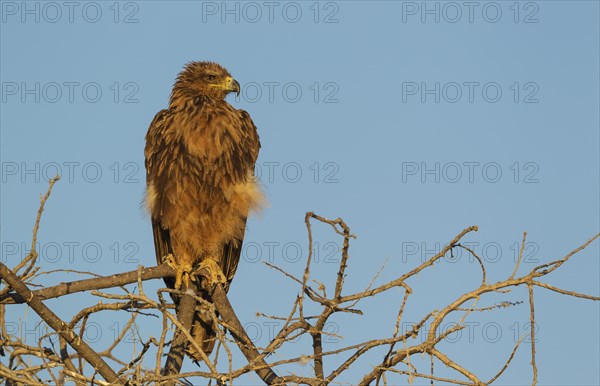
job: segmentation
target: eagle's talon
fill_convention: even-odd
[[[177,268],[177,274],[176,278],[175,289],[189,289],[190,287],[190,280],[192,269],[193,268],[189,265],[182,265]]]
[[[175,269],[177,264],[175,262],[174,256],[171,254],[167,254],[169,255],[166,255],[161,258],[161,262],[162,264],[166,264],[170,266]]]
[[[219,265],[215,260],[207,258],[202,261],[198,267],[198,271],[204,269],[208,272],[208,276],[206,276],[206,281],[207,279],[209,285],[213,284],[218,283],[222,284],[227,282],[227,278],[223,272]]]
[[[182,284],[184,285],[183,288],[185,289],[189,288],[191,272],[192,272],[192,268],[190,265],[182,264],[176,264],[173,254],[168,254],[162,258],[162,262],[172,267],[176,271],[174,289],[179,290],[182,288]]]

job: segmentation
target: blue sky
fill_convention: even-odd
[[[47,205],[40,233],[40,264],[44,270],[72,268],[106,275],[155,264],[150,224],[140,205],[144,189],[143,147],[146,130],[155,113],[166,106],[174,78],[188,60],[211,60],[223,64],[242,85],[241,97],[229,96],[232,105],[248,110],[259,130],[262,146],[257,169],[271,205],[248,223],[245,251],[229,295],[242,320],[257,330],[257,344],[266,344],[269,325],[255,313],[285,314],[299,288],[258,261],[270,261],[298,275],[308,254],[304,215],[309,210],[327,217],[342,217],[358,237],[352,244],[346,291],[363,289],[387,259],[388,265],[378,283],[404,273],[471,224],[481,229],[466,238],[488,263],[490,282],[505,278],[512,272],[516,245],[528,231],[527,257],[521,272],[563,256],[599,230],[599,4],[595,1],[482,2],[404,2],[400,1],[264,2],[163,1],[50,3],[1,1],[1,9],[1,223],[2,261],[12,267],[27,251],[40,194],[57,170],[63,175]],[[565,297],[536,288],[539,384],[599,384],[600,310],[598,303]],[[508,356],[519,334],[527,334],[528,306],[524,305],[472,317],[472,339],[466,333],[442,347],[487,380]],[[418,321],[424,313],[479,285],[478,267],[465,256],[456,263],[445,261],[411,282],[416,294],[408,303],[406,323]],[[365,317],[334,316],[331,329],[345,338],[329,348],[391,333],[402,294],[398,292],[364,304]],[[566,289],[598,295],[600,291],[599,245],[597,241],[544,281]],[[317,226],[319,260],[313,265],[316,277],[332,284],[339,253],[337,239],[327,227]],[[529,348],[523,345],[499,384],[530,383]],[[77,296],[47,303],[66,319],[91,301],[90,297]],[[113,314],[98,317],[98,328],[107,341],[123,321]],[[15,326],[34,331],[36,318],[22,308],[10,316]],[[380,356],[374,356],[340,379],[354,383]],[[490,297],[482,302],[527,300],[527,290],[517,290],[502,297]],[[44,279],[48,284],[76,278],[59,273]],[[289,353],[311,348],[305,340],[290,348]],[[159,281],[148,284],[147,292],[160,287]],[[141,329],[151,334],[150,323]]]

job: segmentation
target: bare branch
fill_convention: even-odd
[[[525,337],[523,335],[518,341],[512,351],[508,359],[498,373],[487,382],[486,384],[492,384],[495,380],[499,378],[508,367],[514,356],[519,346]]]
[[[11,271],[4,264],[0,263],[0,275],[22,298],[26,299],[28,305],[75,350],[83,357],[109,382],[118,382],[117,374],[104,361],[101,357],[67,326],[61,319],[42,303],[41,299],[33,294],[21,280]]]
[[[381,285],[375,285],[382,268],[363,291],[344,295],[350,256],[350,228],[341,218],[329,219],[308,211],[305,218],[310,253],[301,277],[269,263],[265,264],[290,278],[301,290],[293,300],[289,311],[282,316],[258,314],[284,323],[268,343],[261,347],[252,342],[230,303],[221,284],[210,288],[208,300],[191,291],[157,290],[158,301],[144,292],[143,284],[145,280],[176,276],[173,268],[167,265],[149,268],[140,267],[133,271],[65,283],[32,292],[24,282],[49,272],[40,272],[34,256],[20,267],[27,267],[26,274],[18,278],[4,265],[0,266],[0,276],[4,279],[8,272],[17,278],[5,280],[10,285],[0,291],[0,347],[9,357],[9,366],[0,365],[0,377],[10,383],[41,384],[48,381],[58,384],[73,381],[77,384],[106,384],[110,382],[136,384],[190,384],[185,378],[198,377],[217,381],[218,385],[232,384],[242,375],[254,372],[268,385],[300,384],[323,386],[336,382],[342,373],[358,365],[367,353],[380,350],[382,358],[359,380],[361,385],[398,383],[391,376],[403,376],[410,384],[417,378],[461,385],[477,385],[490,384],[498,380],[513,361],[516,352],[524,337],[520,338],[498,373],[487,382],[482,382],[476,372],[451,359],[439,346],[450,335],[465,328],[465,320],[477,313],[517,306],[521,301],[501,300],[491,305],[478,306],[487,294],[507,294],[514,287],[528,287],[529,296],[532,349],[533,384],[537,384],[537,375],[533,286],[538,286],[563,295],[598,301],[599,297],[567,290],[539,281],[541,277],[555,270],[596,239],[597,235],[559,260],[537,266],[527,274],[517,276],[526,244],[525,232],[513,274],[506,280],[488,285],[486,268],[482,259],[471,249],[459,243],[468,233],[477,231],[477,225],[465,228],[436,254],[409,271]],[[432,310],[408,331],[400,331],[413,289],[406,283],[434,265],[455,248],[464,249],[478,261],[482,271],[481,283],[475,282],[476,288],[461,294],[440,310]],[[343,332],[328,333],[326,326],[337,313],[363,314],[355,305],[396,288],[404,291],[397,310],[393,331],[387,331],[380,337],[332,348],[324,337],[331,336],[341,337]],[[328,224],[343,240],[341,256],[333,288],[326,288],[327,280],[318,281],[311,277],[313,245],[313,220]],[[56,331],[43,335],[35,347],[7,335],[4,310],[7,304],[26,303]],[[125,326],[104,351],[92,352],[98,357],[92,357],[79,337],[84,335],[93,317],[104,311],[132,313]],[[102,301],[78,310],[67,325],[44,306],[41,301],[90,290],[92,295],[102,297]],[[207,309],[215,324],[217,348],[209,359],[189,332],[198,302]],[[208,366],[208,370],[180,373],[188,345],[193,347]],[[133,354],[127,359],[116,357],[127,333],[134,332],[142,350],[136,345]],[[137,329],[143,318],[153,318],[162,328],[159,338],[143,336]],[[286,356],[286,348],[309,335],[313,346],[291,356]],[[439,367],[437,361],[456,371],[465,380],[441,377],[435,374]],[[284,365],[312,363],[303,374],[290,373]],[[164,291],[180,297],[176,316],[173,312],[173,305],[164,301]],[[450,314],[461,316],[453,328],[441,330],[440,326]],[[416,355],[428,356],[430,360],[429,368],[423,372],[417,369]],[[234,342],[247,360],[240,364],[229,348]],[[42,200],[34,231],[36,240],[43,207],[51,189]],[[169,334],[173,334],[164,369],[161,365]],[[97,290],[120,287],[125,293],[102,293]],[[115,367],[112,374],[101,368],[110,360]],[[221,348],[226,351],[228,363],[216,363],[222,357]],[[132,291],[123,286],[136,283],[139,291]],[[305,315],[309,305],[320,309]],[[275,358],[270,364],[265,361],[270,354]],[[97,380],[97,372],[109,382]],[[339,363],[331,367],[334,356]],[[287,370],[285,377],[276,375]],[[68,345],[76,351],[68,353]],[[84,365],[84,361],[91,364],[92,369]],[[70,274],[80,274],[70,269]]]
[[[533,377],[532,386],[537,385],[537,375],[536,355],[535,332],[535,314],[534,309],[533,286],[530,282],[527,285],[529,293],[530,315],[530,320],[531,342],[531,362],[533,373]]]
[[[50,196],[52,189],[54,185],[61,177],[57,176],[49,180],[49,186],[47,191],[45,195],[40,197],[40,205],[37,214],[33,230],[32,243],[30,252],[25,259],[22,260],[13,270],[14,274],[18,274],[18,271],[22,268],[27,264],[29,264],[25,271],[20,275],[23,281],[34,267],[38,254],[36,248],[37,240],[37,236],[42,215],[44,208],[46,202]]]
[[[281,380],[279,380],[277,375],[264,361],[256,348],[248,336],[236,315],[230,303],[224,290],[219,283],[213,289],[212,299],[221,317],[231,329],[231,333],[239,344],[238,345],[244,355],[248,360],[250,364],[255,363],[263,367],[255,373],[268,385],[281,384]]]
[[[196,301],[192,295],[185,294],[179,298],[179,304],[177,310],[177,318],[181,325],[177,330],[176,335],[171,344],[171,348],[168,355],[163,372],[164,375],[178,374],[180,371],[182,366],[188,339],[184,331],[190,331],[193,321],[196,305]],[[210,361],[202,349],[200,348],[199,352],[202,356],[204,361],[210,366]]]
[[[600,237],[600,232],[586,242],[580,246],[569,253],[561,259],[551,262],[552,263],[543,264],[534,268],[532,272],[535,272],[536,277],[545,275],[553,271],[569,260],[572,256],[576,254],[585,248],[599,237]]]
[[[447,366],[455,370],[463,375],[476,385],[483,385],[483,382],[478,379],[475,375],[463,367],[451,360],[444,354],[432,347],[429,352],[437,358],[443,363]]]
[[[509,279],[513,279],[517,273],[518,269],[523,257],[523,254],[526,242],[527,232],[524,232],[521,247],[519,253],[518,259],[513,272],[509,278]]]
[[[72,282],[62,283],[58,285],[34,291],[35,296],[43,300],[59,297],[65,295],[81,292],[127,285],[138,281],[138,273],[142,280],[158,279],[166,277],[175,277],[175,271],[167,263],[156,267],[142,268],[136,270],[114,275],[80,280]],[[9,294],[0,297],[0,303],[8,304],[15,303],[17,304],[25,302],[24,298],[18,294]]]
[[[582,294],[577,292],[564,290],[554,286],[544,283],[537,281],[533,281],[532,283],[537,286],[551,290],[565,295],[582,298],[590,300],[599,301],[600,301],[600,297],[592,296],[593,295]]]

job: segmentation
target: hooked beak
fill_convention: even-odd
[[[235,92],[238,97],[240,93],[240,86],[238,82],[234,79],[231,77],[227,77],[225,81],[225,90],[228,92]]]

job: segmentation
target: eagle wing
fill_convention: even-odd
[[[165,147],[164,138],[163,134],[165,118],[168,114],[168,110],[162,110],[157,113],[150,126],[146,137],[145,158],[145,165],[147,173],[147,182],[151,179],[150,173],[155,171],[165,160],[160,158],[165,153],[157,151]],[[169,230],[163,227],[159,219],[154,217],[151,219],[152,225],[156,259],[158,265],[163,264],[163,258],[168,255],[173,253]],[[164,278],[167,288],[174,288],[175,281],[171,278]],[[146,197],[147,204],[151,197]]]
[[[254,169],[260,148],[260,142],[257,133],[257,129],[248,113],[244,110],[238,110],[242,124],[242,131],[246,136],[242,142],[244,146],[251,150],[248,154],[248,159],[244,160],[250,170],[247,171],[254,177]],[[224,288],[227,292],[231,282],[236,272],[240,260],[243,243],[243,239],[237,239],[232,242],[227,243],[224,247],[221,263],[222,271],[227,279]],[[246,222],[244,218],[244,229]]]

